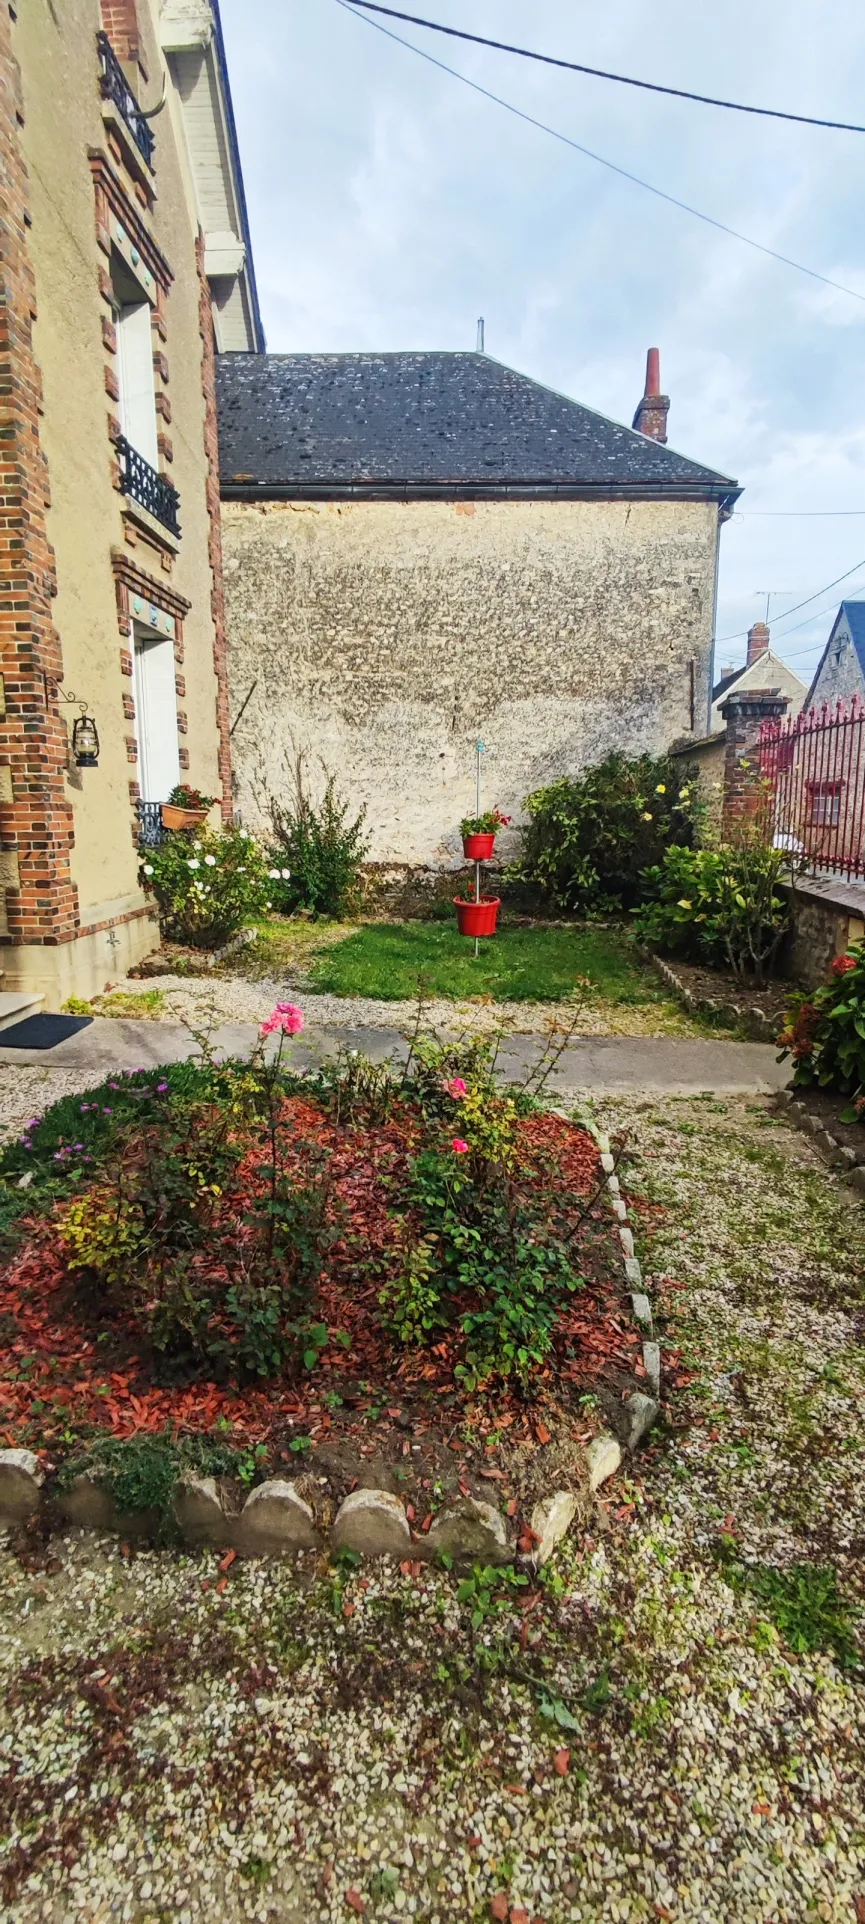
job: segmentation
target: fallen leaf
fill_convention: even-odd
[[[365,1913],[366,1909],[366,1902],[357,1890],[352,1887],[346,1891],[346,1902],[354,1911],[361,1915]]]
[[[406,1517],[410,1524],[415,1522],[416,1518],[416,1512],[414,1507],[410,1502],[406,1507],[405,1511]]]
[[[856,1924],[865,1924],[865,1895],[861,1894],[854,1894],[853,1901],[856,1918]]]
[[[503,1790],[508,1793],[521,1796],[526,1794],[525,1786],[511,1783],[502,1785]]]
[[[570,1759],[570,1750],[566,1748],[560,1748],[554,1755],[553,1761],[555,1772],[561,1776],[565,1776],[568,1772]]]
[[[491,1468],[480,1470],[479,1474],[483,1479],[488,1480],[501,1481],[505,1480],[505,1474],[503,1471]]]
[[[237,1551],[232,1548],[228,1550],[219,1563],[219,1570],[223,1573],[227,1572],[237,1557]]]
[[[421,1527],[421,1532],[428,1532],[432,1523],[432,1513],[428,1513],[423,1520]]]
[[[507,1505],[507,1516],[512,1517],[516,1514],[518,1507],[518,1498],[511,1498]]]
[[[654,1908],[658,1917],[668,1920],[672,1918],[672,1914],[663,1905],[659,1900],[656,1900]]]
[[[771,1807],[768,1803],[762,1802],[755,1802],[752,1806],[752,1814],[758,1814],[761,1816],[767,1817],[771,1815]]]
[[[345,1600],[343,1604],[343,1613],[344,1617],[349,1618],[355,1614],[356,1606],[353,1602]]]
[[[475,1834],[467,1836],[467,1848],[474,1850],[480,1846],[482,1840],[479,1834]]]
[[[228,1587],[228,1578],[225,1577],[220,1578],[215,1587],[217,1593],[224,1593]]]
[[[411,1559],[407,1559],[400,1562],[399,1568],[401,1573],[404,1575],[411,1575]]]
[[[523,1907],[513,1907],[509,1913],[509,1924],[529,1924],[528,1912]]]
[[[539,1444],[544,1445],[548,1444],[552,1440],[551,1433],[547,1427],[542,1421],[538,1421],[535,1426],[535,1432],[536,1438]]]
[[[491,1914],[498,1924],[507,1924],[509,1912],[509,1898],[506,1891],[498,1891],[491,1900]]]

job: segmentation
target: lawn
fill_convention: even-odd
[[[409,1000],[416,996],[421,981],[428,996],[461,999],[479,997],[502,1001],[560,1001],[574,993],[581,977],[588,979],[595,996],[615,1005],[646,1005],[658,1000],[658,988],[634,960],[627,937],[621,931],[572,927],[504,928],[493,938],[482,941],[477,959],[472,941],[460,936],[454,926],[435,922],[367,924],[313,959],[310,970],[309,987],[347,997],[360,996],[389,1000]]]

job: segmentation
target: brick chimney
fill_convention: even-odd
[[[768,651],[770,643],[770,629],[766,623],[758,621],[749,630],[747,640],[747,653],[746,664],[749,668],[759,657]]]
[[[667,420],[670,404],[669,398],[660,392],[660,361],[658,348],[649,348],[647,355],[645,390],[633,420],[633,428],[661,443],[667,443]]]

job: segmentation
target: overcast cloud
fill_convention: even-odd
[[[487,350],[499,359],[621,421],[629,422],[642,389],[646,348],[659,345],[672,446],[737,478],[745,486],[741,512],[723,531],[718,665],[743,659],[744,641],[725,641],[766,611],[756,592],[772,590],[773,643],[808,680],[842,593],[865,598],[865,302],[834,292],[687,216],[519,120],[351,15],[335,0],[221,0],[265,328],[271,350],[474,348],[476,316],[485,315]],[[647,95],[400,27],[403,36],[561,131],[742,232],[864,294],[865,136],[802,129]],[[865,121],[865,8],[850,0],[730,0],[721,8],[669,0],[429,0],[408,10],[570,58],[695,90],[827,117]],[[859,573],[786,621],[782,613],[861,560]],[[823,518],[793,518],[791,510],[823,511]]]

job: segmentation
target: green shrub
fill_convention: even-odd
[[[696,771],[669,757],[630,759],[616,751],[575,779],[565,777],[531,794],[525,802],[531,820],[523,832],[523,851],[520,861],[508,872],[511,880],[538,888],[557,908],[584,911],[613,906],[634,907],[643,897],[642,872],[660,860],[668,844],[690,845],[695,841],[698,813]]]
[[[159,847],[143,851],[139,874],[142,886],[157,899],[162,936],[203,950],[218,948],[248,924],[255,921],[271,903],[271,887],[263,854],[247,832],[232,828],[219,833],[208,831],[169,833]]]
[[[639,938],[686,959],[728,967],[739,977],[752,976],[760,985],[770,976],[780,942],[789,924],[789,907],[777,884],[788,859],[782,850],[766,846],[755,836],[736,845],[724,844],[712,850],[673,846],[666,850],[662,863],[645,871],[644,886],[648,899],[637,914],[635,927]]]
[[[275,841],[269,853],[268,875],[273,907],[287,915],[301,908],[319,917],[339,918],[352,908],[368,843],[364,830],[365,808],[351,821],[348,805],[339,795],[334,776],[327,776],[321,802],[313,803],[305,787],[302,757],[298,759],[294,772],[294,798],[289,805],[270,798],[269,809]]]
[[[792,1056],[795,1085],[831,1087],[853,1095],[857,1102],[852,1116],[861,1120],[865,1108],[865,943],[856,944],[848,954],[835,958],[830,981],[814,991],[792,996],[781,1037],[781,1061],[788,1055]]]

